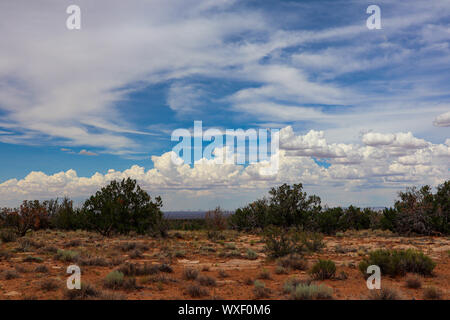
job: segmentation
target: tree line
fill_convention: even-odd
[[[208,212],[203,223],[196,221],[195,229],[204,228],[210,231],[218,231],[226,229],[255,232],[274,227],[284,229],[296,228],[306,231],[318,232],[331,235],[348,230],[379,229],[388,230],[400,234],[442,235],[450,233],[449,217],[450,213],[450,180],[437,187],[434,194],[430,186],[414,187],[398,193],[398,198],[393,207],[380,211],[352,206],[347,208],[322,206],[320,197],[306,194],[301,183],[292,185],[284,184],[269,191],[269,195],[238,209],[231,216],[225,216],[220,207]],[[6,237],[4,230],[17,236],[24,236],[28,231],[50,228],[64,230],[86,230],[95,231],[105,236],[134,233],[156,236],[165,236],[170,227],[189,229],[189,222],[178,223],[168,222],[161,211],[163,200],[159,197],[152,199],[148,193],[139,186],[135,180],[128,178],[121,181],[112,181],[85,201],[81,207],[76,208],[70,198],[42,201],[24,201],[19,208],[4,208],[0,210],[0,228],[2,228],[2,238]]]

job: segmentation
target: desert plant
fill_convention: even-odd
[[[8,280],[19,278],[19,274],[16,271],[12,270],[7,270],[3,271],[2,275],[1,275],[3,279]]]
[[[336,267],[334,262],[330,260],[323,260],[319,259],[319,261],[315,264],[313,266],[310,271],[310,273],[314,279],[321,280],[329,279],[334,278],[336,271]]]
[[[125,263],[118,268],[118,271],[122,273],[127,276],[139,276],[152,275],[156,274],[160,272],[160,266],[156,265],[143,264],[143,265],[131,263]]]
[[[368,297],[369,300],[398,300],[402,299],[400,294],[397,290],[387,287],[382,287],[384,288],[371,290]]]
[[[104,285],[106,288],[115,289],[121,288],[124,282],[124,274],[121,272],[116,270],[111,272],[106,276],[106,277],[104,281]]]
[[[328,299],[333,299],[333,294],[332,296],[333,291],[332,289],[322,284],[321,285],[309,284],[300,284],[294,287],[296,288],[291,292],[291,298],[295,300],[312,300],[319,299],[317,300]]]
[[[199,276],[198,276],[196,280],[197,280],[200,285],[205,286],[216,286],[216,280],[213,278],[209,276],[205,275],[201,275]]]
[[[89,227],[105,236],[109,236],[114,232],[125,234],[134,231],[140,234],[154,232],[164,234],[167,232],[162,227],[163,214],[160,209],[162,206],[162,201],[160,197],[156,197],[155,202],[151,202],[151,198],[146,191],[142,190],[135,180],[128,178],[120,182],[111,180],[110,184],[104,187],[84,203],[83,210],[87,217],[87,222]]]
[[[57,290],[60,286],[60,283],[54,279],[44,279],[40,284],[40,288],[45,291],[53,291]]]
[[[299,254],[290,254],[290,255],[283,257],[278,260],[278,264],[283,267],[285,268],[289,268],[295,270],[306,270],[307,268],[307,262],[303,256]]]
[[[23,260],[23,262],[36,262],[40,263],[43,262],[43,259],[39,257],[30,256],[26,256]]]
[[[423,295],[424,299],[431,300],[441,300],[442,298],[442,293],[438,288],[434,287],[426,287],[425,289],[424,287]]]
[[[271,278],[270,272],[266,269],[264,269],[258,274],[257,278],[260,279],[266,280],[270,280]]]
[[[17,240],[17,235],[14,231],[7,229],[2,229],[4,230],[0,230],[0,240],[5,243],[12,242],[13,242]]]
[[[265,286],[265,283],[257,280],[255,280],[254,285],[253,292],[255,296],[256,299],[260,299],[269,298],[270,296],[271,290]]]
[[[412,289],[416,289],[421,288],[422,284],[422,282],[420,278],[416,277],[408,277],[405,282],[407,287]]]
[[[197,285],[189,285],[186,289],[186,293],[193,298],[199,298],[210,295],[209,294],[209,292],[204,288]]]
[[[213,210],[208,211],[205,215],[205,219],[206,225],[209,230],[217,231],[221,231],[226,229],[227,227],[227,220],[223,211],[220,207],[218,207]]]
[[[229,275],[225,270],[221,269],[219,271],[219,277],[221,278],[225,278],[229,277]]]
[[[65,262],[74,262],[78,259],[79,255],[79,253],[75,251],[59,249],[56,254],[55,258],[58,260]]]
[[[64,293],[65,298],[69,300],[84,300],[97,298],[101,296],[102,292],[93,286],[89,284],[81,282],[81,288],[79,289],[66,289]]]
[[[288,269],[284,267],[279,265],[280,266],[277,266],[275,270],[275,274],[280,275],[284,274],[288,274]]]
[[[34,270],[34,272],[39,273],[48,273],[49,271],[49,269],[44,265],[41,265],[37,266]]]
[[[197,278],[199,274],[198,270],[189,268],[183,270],[183,278],[186,280],[193,280],[197,279]]]
[[[250,260],[256,260],[258,258],[258,254],[253,250],[249,248],[248,247],[246,254],[246,258]]]
[[[375,265],[379,266],[383,274],[392,276],[403,275],[408,272],[421,274],[424,275],[432,275],[432,272],[436,265],[430,258],[421,252],[412,249],[402,250],[395,250],[379,249],[381,250],[376,250],[369,253],[369,257],[364,259],[359,265],[360,271],[366,276],[366,270],[369,265]]]

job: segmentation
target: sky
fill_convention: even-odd
[[[24,199],[45,199],[68,196],[80,202],[113,179],[132,177],[153,197],[162,195],[165,210],[188,210],[209,209],[219,206],[231,210],[264,196],[270,188],[285,183],[302,183],[309,194],[318,194],[326,205],[391,206],[395,200],[397,192],[411,186],[429,185],[436,186],[450,178],[450,1],[310,1],[160,0],[32,1],[17,0],[0,2],[0,206],[17,206]],[[269,176],[261,174],[262,162],[241,164],[220,163],[213,157],[194,158],[195,164],[174,163],[172,150],[178,141],[170,141],[173,130],[181,128],[193,131],[194,121],[202,121],[203,129],[279,129],[278,171]],[[74,3],[81,8],[81,30],[68,30],[66,8]],[[368,29],[366,8],[373,3],[381,8],[381,29]]]

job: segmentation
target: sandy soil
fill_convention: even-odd
[[[188,286],[196,284],[196,280],[183,280],[183,271],[187,268],[193,268],[199,271],[201,275],[207,275],[216,279],[216,286],[204,286],[209,294],[202,299],[255,299],[253,282],[263,270],[270,272],[270,279],[261,279],[270,290],[269,299],[289,299],[289,295],[283,293],[283,285],[286,280],[293,277],[304,279],[309,278],[308,271],[289,270],[287,274],[276,274],[277,262],[266,258],[264,244],[260,236],[226,232],[226,240],[214,242],[207,239],[205,232],[171,232],[170,238],[161,240],[138,236],[105,238],[93,233],[83,232],[38,231],[26,237],[33,240],[27,244],[22,240],[0,244],[0,299],[65,299],[66,283],[68,276],[65,268],[74,263],[61,261],[55,258],[55,249],[76,251],[81,257],[102,258],[109,266],[80,266],[82,272],[81,279],[83,283],[89,283],[105,293],[112,290],[104,288],[104,280],[107,274],[117,269],[120,264],[127,262],[158,265],[162,263],[170,264],[174,272],[158,274],[159,278],[155,276],[140,276],[135,278],[141,288],[128,290],[120,289],[115,290],[115,298],[134,299],[193,299],[185,292]],[[406,287],[405,281],[408,276],[392,278],[382,276],[382,287],[394,288],[405,299],[423,299],[423,292],[426,287],[436,287],[442,292],[442,299],[449,300],[450,276],[450,237],[398,237],[388,233],[363,231],[361,232],[348,232],[338,237],[324,237],[325,248],[319,253],[312,254],[305,257],[310,266],[320,258],[333,260],[337,265],[337,275],[344,271],[349,277],[345,280],[314,281],[332,287],[334,299],[367,299],[369,292],[364,278],[357,267],[359,263],[367,252],[381,248],[405,249],[410,248],[420,249],[437,263],[433,277],[420,277],[423,288],[411,289]],[[250,260],[245,257],[249,248],[259,254],[256,260]],[[52,278],[58,286],[43,291],[43,285]],[[36,267],[44,265],[48,268],[48,272],[35,272]],[[136,245],[140,252],[135,252],[135,248],[127,251],[125,247],[129,243]],[[8,269],[13,275],[11,279],[6,276]],[[32,256],[39,259],[28,262]]]

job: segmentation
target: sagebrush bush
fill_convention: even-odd
[[[160,272],[160,267],[157,265],[142,264],[126,263],[117,268],[119,269],[117,270],[127,276],[139,276],[152,275],[156,274]]]
[[[79,289],[66,289],[64,293],[65,298],[69,300],[82,300],[98,298],[102,293],[101,291],[97,289],[93,286],[89,284],[81,282],[81,288]]]
[[[4,272],[3,270],[2,277],[3,279],[8,280],[19,278],[19,275],[16,271],[12,270],[5,270]]]
[[[330,260],[323,260],[319,259],[317,263],[313,265],[310,271],[311,276],[315,279],[320,280],[330,279],[334,278],[336,271],[336,267],[334,262]]]
[[[40,284],[40,288],[45,291],[54,291],[58,289],[59,289],[60,285],[60,282],[59,282],[54,279],[44,279]]]
[[[56,259],[65,262],[74,262],[78,260],[79,254],[77,251],[59,249],[56,254]]]
[[[197,280],[200,285],[207,286],[216,286],[216,280],[213,278],[209,276],[205,275],[201,275],[199,276],[198,276],[196,280]]]
[[[5,243],[12,242],[16,241],[17,239],[17,235],[14,231],[6,229],[2,229],[4,230],[0,230],[0,240]]]
[[[257,280],[255,280],[254,285],[253,291],[255,296],[255,298],[260,299],[269,298],[270,296],[271,290],[265,286],[265,283]]]
[[[106,288],[112,289],[116,289],[121,288],[124,282],[124,274],[121,272],[116,270],[111,272],[105,277],[104,284]]]
[[[283,287],[283,292],[286,293],[292,293],[298,285],[310,285],[311,283],[311,279],[307,278],[309,279],[303,280],[295,277],[291,277],[284,282]]]
[[[198,270],[189,268],[183,270],[183,278],[186,280],[193,280],[197,279],[197,278],[199,274]]]
[[[271,279],[271,276],[269,271],[265,269],[263,269],[258,275],[257,277],[258,279],[269,280]]]
[[[246,258],[250,260],[256,260],[258,258],[258,254],[253,250],[249,248],[248,247],[246,254]]]
[[[322,238],[319,234],[308,232],[303,232],[293,229],[285,230],[274,226],[267,228],[264,235],[264,239],[266,246],[266,250],[271,258],[277,258],[285,256],[289,254],[301,254],[307,252],[314,252],[320,250],[323,246]]]
[[[400,300],[402,297],[400,293],[396,290],[388,287],[383,287],[380,289],[375,289],[370,291],[368,298],[370,300]]]
[[[283,257],[278,260],[278,263],[281,267],[288,268],[295,270],[306,270],[307,268],[307,262],[305,258],[301,255],[297,254],[290,254],[290,255]]]
[[[186,293],[193,298],[199,298],[210,295],[209,294],[209,292],[204,288],[200,286],[196,285],[189,285],[186,289]]]
[[[376,265],[380,267],[382,274],[393,276],[404,275],[408,272],[431,276],[436,263],[422,252],[411,249],[403,250],[396,250],[380,249],[375,251],[370,252],[368,257],[363,260],[359,265],[360,271],[366,276],[367,267],[371,265]]]
[[[434,287],[426,287],[425,289],[424,287],[423,295],[424,299],[431,300],[441,300],[442,298],[442,293],[438,288]]]
[[[48,267],[47,267],[44,265],[41,265],[37,266],[34,270],[34,272],[39,273],[48,273],[49,271]]]
[[[291,298],[295,300],[312,300],[333,299],[333,290],[330,288],[322,284],[318,285],[312,284],[300,284],[294,287],[296,288],[291,292]]]
[[[405,282],[407,287],[412,289],[416,289],[421,288],[422,284],[422,282],[420,278],[416,277],[408,277]]]

